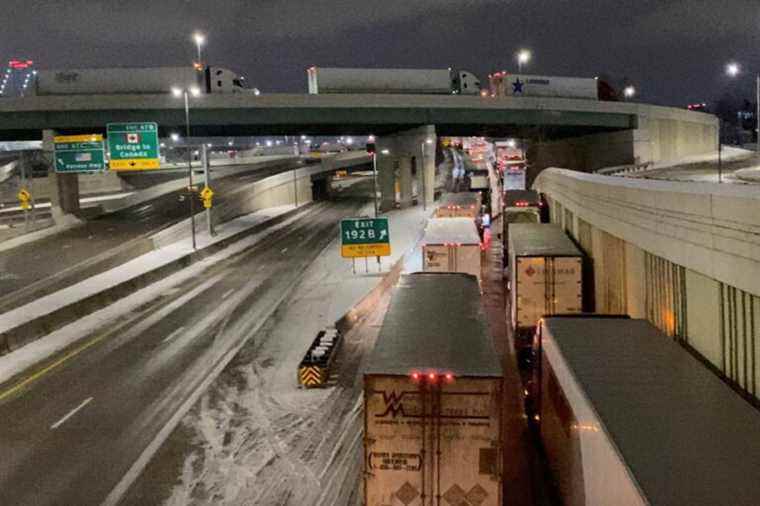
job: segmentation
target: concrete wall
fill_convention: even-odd
[[[552,221],[565,227],[589,256],[593,271],[591,296],[599,313],[626,313],[634,317],[648,319],[665,333],[677,339],[703,359],[706,365],[722,376],[751,401],[760,403],[760,252],[760,195],[751,187],[648,181],[578,173],[560,169],[548,169],[538,177],[535,187],[548,196]]]
[[[717,118],[711,115],[676,109],[643,105],[636,105],[638,127],[634,130],[594,134],[557,141],[536,143],[529,152],[532,169],[529,177],[531,181],[544,168],[553,166],[588,172],[605,167],[651,162],[657,162],[677,160],[689,156],[717,152],[718,126]]]

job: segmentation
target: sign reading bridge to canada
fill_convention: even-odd
[[[390,256],[391,253],[388,218],[353,218],[341,220],[341,255],[345,258],[355,258],[377,256],[377,257]]]
[[[160,161],[158,131],[158,125],[153,122],[140,123],[108,124],[107,129],[108,145],[110,153],[110,167],[111,171],[126,170],[151,170],[160,168]]]

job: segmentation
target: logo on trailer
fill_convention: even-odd
[[[514,83],[512,83],[513,89],[513,94],[522,94],[523,92],[523,88],[524,84],[518,77]]]
[[[529,266],[527,270],[526,268],[525,274],[529,277],[531,277],[536,274],[537,271],[531,266]]]
[[[416,392],[407,392],[405,391],[398,394],[394,391],[390,392],[380,391],[382,392],[376,392],[381,394],[386,407],[385,411],[383,413],[374,415],[378,418],[383,418],[389,415],[394,419],[398,416],[406,417],[411,415],[406,414],[404,408],[403,399],[406,394],[417,395],[419,394]]]

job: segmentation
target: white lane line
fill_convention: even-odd
[[[86,399],[78,406],[71,411],[57,422],[51,425],[50,429],[55,430],[88,404],[94,399],[91,397]]]
[[[282,248],[281,253],[284,254],[288,249],[287,247],[283,249]]]
[[[162,345],[163,344],[171,340],[184,330],[185,326],[181,326],[174,331],[167,337],[162,341]]]
[[[222,300],[224,300],[232,294],[235,290],[236,289],[230,289],[222,295]]]

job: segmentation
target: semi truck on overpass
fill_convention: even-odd
[[[219,67],[206,66],[199,70],[191,66],[181,67],[107,68],[39,70],[31,92],[39,96],[74,95],[141,94],[169,94],[173,88],[189,89],[195,87],[203,94],[221,94],[252,92],[256,94],[258,90],[249,90],[245,86],[243,77],[231,70]]]

